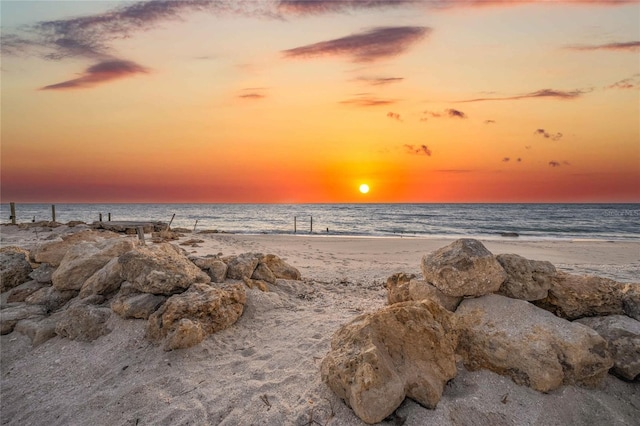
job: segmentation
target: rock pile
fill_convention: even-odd
[[[596,386],[608,372],[627,380],[640,380],[640,284],[626,284],[592,276],[579,276],[558,272],[551,263],[531,260],[512,254],[493,255],[478,240],[462,239],[423,257],[421,265],[424,279],[404,273],[392,275],[387,281],[389,307],[355,318],[334,334],[330,351],[321,364],[322,378],[354,411],[366,423],[377,423],[393,413],[406,396],[429,408],[434,408],[440,399],[445,383],[456,375],[456,357],[470,370],[487,369],[510,377],[515,382],[543,392],[549,392],[563,385]]]
[[[246,285],[266,291],[280,279],[301,280],[299,271],[276,256],[271,254],[249,253],[228,257],[215,256],[199,257],[188,257],[185,251],[177,246],[164,242],[152,245],[143,245],[134,237],[126,237],[110,231],[83,230],[43,244],[28,252],[17,248],[4,248],[0,254],[0,277],[4,302],[0,314],[1,334],[17,331],[30,337],[35,346],[57,335],[75,340],[91,341],[110,332],[108,321],[112,312],[124,318],[147,320],[147,338],[162,345],[167,350],[189,347],[199,343],[208,335],[233,325],[243,313],[246,300]]]

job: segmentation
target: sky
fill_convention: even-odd
[[[417,0],[303,1],[299,0],[207,1],[0,1],[1,30],[0,196],[1,202],[224,202],[228,203],[459,202],[640,202],[640,2],[633,0]],[[370,187],[366,194],[358,190],[363,183]]]

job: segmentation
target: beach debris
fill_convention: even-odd
[[[602,337],[606,340],[614,362],[611,373],[625,380],[632,381],[640,378],[640,322],[626,316],[620,315],[612,315],[608,316],[583,318],[575,321],[593,329]]]
[[[28,257],[23,253],[15,251],[5,251],[0,254],[0,292],[4,292],[20,285],[30,280],[29,274],[34,270],[28,261]]]
[[[162,295],[156,295],[148,293],[141,293],[135,290],[130,283],[125,282],[121,287],[118,293],[112,301],[110,306],[113,311],[124,319],[130,318],[147,319],[153,313],[166,301],[167,297]]]
[[[90,342],[101,336],[111,332],[106,323],[111,314],[111,310],[107,308],[90,305],[78,305],[64,311],[56,325],[55,331],[57,335],[74,340]]]
[[[120,256],[118,261],[122,267],[121,277],[132,284],[134,288],[143,293],[171,295],[186,290],[194,283],[205,283],[210,281],[209,276],[188,260],[180,248],[168,243],[163,243],[152,246],[138,247]]]
[[[473,239],[460,239],[423,257],[421,265],[424,279],[436,287],[445,294],[451,296],[470,296],[477,297],[497,291],[505,280],[507,276],[504,270],[490,251],[486,249],[482,243]]]
[[[507,273],[507,277],[497,292],[498,293],[508,297],[530,301],[542,299],[546,298],[553,278],[556,274],[556,269],[549,261],[542,261],[530,260],[515,254],[501,254],[496,256],[496,259]]]
[[[435,408],[442,394],[445,384],[456,375],[455,355],[456,333],[453,327],[453,315],[431,299],[418,302],[407,302],[391,305],[373,313],[360,315],[339,329],[332,338],[330,351],[321,364],[321,377],[334,392],[350,406],[358,417],[368,423],[378,423],[394,412],[407,396],[429,408]]]
[[[95,242],[113,238],[120,238],[120,235],[112,232],[88,230],[77,232],[61,236],[62,241],[55,241],[44,243],[35,247],[30,253],[31,260],[38,263],[47,263],[54,267],[58,267],[66,253],[71,247],[76,245],[80,242]]]
[[[192,346],[200,342],[208,335],[228,327],[235,323],[243,313],[246,296],[245,287],[241,284],[231,284],[218,288],[202,283],[194,283],[188,290],[183,293],[171,296],[158,310],[149,317],[146,335],[150,340],[158,342],[168,337],[165,343],[165,349],[170,350]],[[185,319],[190,322],[181,321]]]
[[[606,341],[593,330],[562,319],[525,301],[493,294],[464,300],[455,312],[459,334],[457,353],[461,355],[467,368],[471,370],[486,369],[511,377],[515,383],[528,386],[542,392],[549,392],[565,384],[597,385],[605,376],[613,363]]]
[[[159,221],[142,222],[132,221],[99,221],[91,223],[91,227],[94,229],[102,229],[118,233],[123,233],[129,235],[137,235],[137,227],[142,227],[144,233],[149,233],[162,231],[167,229],[167,224]]]

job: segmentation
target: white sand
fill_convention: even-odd
[[[167,353],[144,339],[145,320],[122,320],[114,313],[109,321],[112,332],[88,344],[56,337],[33,349],[28,338],[16,332],[1,337],[1,380],[0,423],[11,425],[220,425],[302,425],[306,424],[355,425],[364,424],[320,380],[319,365],[329,348],[331,335],[345,322],[361,313],[376,310],[386,304],[385,279],[398,271],[418,273],[421,255],[453,241],[409,238],[357,238],[261,235],[198,234],[185,237],[205,239],[199,248],[184,247],[201,255],[221,253],[227,255],[253,251],[278,254],[301,271],[305,280],[297,284],[274,286],[269,294],[249,289],[245,313],[235,325],[212,336],[196,347]],[[633,425],[640,416],[640,383],[626,383],[610,375],[597,390],[568,386],[546,395],[515,384],[509,379],[486,371],[468,372],[460,365],[458,376],[448,385],[436,410],[428,410],[407,399],[398,411],[408,425],[503,425],[512,424],[551,425]],[[594,272],[622,281],[634,281],[640,274],[640,242],[528,242],[507,240],[485,242],[494,254],[509,252],[535,259],[549,260],[561,269],[576,272]],[[11,227],[1,227],[2,246],[16,244],[30,246],[36,243],[32,230],[19,231]]]

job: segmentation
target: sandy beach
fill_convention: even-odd
[[[108,323],[112,332],[88,344],[56,337],[33,349],[29,338],[17,332],[1,336],[1,423],[8,425],[84,425],[88,424],[131,425],[257,425],[357,425],[364,424],[320,379],[319,364],[328,351],[332,334],[343,324],[361,313],[374,311],[386,305],[385,279],[396,272],[420,274],[421,256],[450,243],[454,239],[405,238],[374,238],[196,233],[183,236],[175,245],[196,238],[204,241],[182,247],[190,253],[201,255],[258,252],[276,254],[301,271],[303,281],[274,287],[268,293],[249,288],[244,314],[236,324],[207,338],[199,346],[167,352],[145,339],[145,320],[124,320],[112,314]],[[436,409],[429,410],[408,399],[385,424],[438,425],[627,425],[634,424],[640,414],[640,383],[623,381],[610,374],[596,390],[568,385],[546,394],[513,383],[511,379],[486,371],[469,372],[459,363],[457,377],[448,384]],[[549,260],[560,270],[573,273],[598,275],[624,282],[637,282],[640,275],[640,241],[526,241],[506,239],[482,241],[493,254],[514,253],[535,260]],[[71,231],[63,226],[46,233],[10,226],[1,226],[1,246],[18,246],[30,249],[53,235]]]

